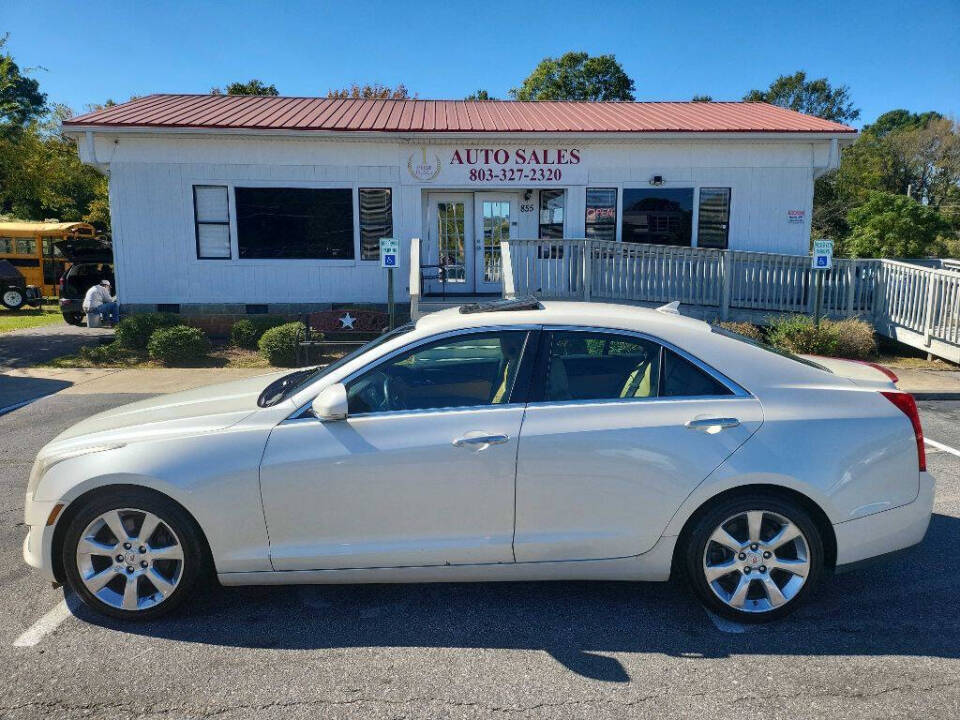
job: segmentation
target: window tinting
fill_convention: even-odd
[[[587,238],[612,241],[616,240],[616,220],[617,192],[616,188],[586,188],[586,199],[585,234]]]
[[[379,260],[379,239],[393,237],[392,206],[392,193],[390,188],[359,188],[359,206],[361,253],[361,260]]]
[[[350,414],[362,413],[481,406],[509,403],[519,366],[526,336],[526,331],[505,331],[452,337],[424,345],[385,361],[347,384],[348,406]]]
[[[659,381],[660,347],[657,343],[634,337],[616,334],[558,331],[551,333],[547,363],[544,399],[549,401],[656,397]]]
[[[697,241],[698,247],[726,249],[728,245],[730,198],[730,188],[705,188],[700,188]]]
[[[628,242],[683,246],[691,246],[693,195],[693,189],[678,189],[658,188],[656,189],[624,189],[623,194],[623,217],[622,240]]]
[[[354,259],[353,199],[351,189],[261,188],[238,188],[235,192],[239,257],[247,259]]]
[[[216,186],[198,185],[193,187],[194,198],[197,257],[201,259],[227,259],[231,257],[231,248],[229,226],[229,207],[228,190],[226,186]]]
[[[540,190],[539,239],[562,239],[564,231],[564,220],[565,190]]]
[[[668,349],[664,349],[660,396],[669,397],[725,396],[733,394],[729,389],[705,372],[686,359]]]

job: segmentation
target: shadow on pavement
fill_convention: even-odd
[[[58,392],[74,384],[67,381],[52,379],[21,377],[16,377],[0,373],[0,414],[4,413],[5,408]]]
[[[780,655],[898,655],[960,658],[960,622],[955,606],[960,595],[960,518],[934,514],[925,542],[899,558],[843,575],[827,577],[809,603],[787,619],[774,624],[749,627],[743,634],[724,634],[712,625],[704,610],[677,583],[576,582],[389,585],[333,585],[229,588],[211,587],[199,591],[172,617],[148,623],[118,623],[83,609],[76,614],[85,621],[123,632],[174,640],[244,648],[323,649],[370,646],[475,648],[543,650],[578,675],[610,682],[629,682],[627,671],[611,653],[660,653],[674,657],[717,658],[737,654]]]

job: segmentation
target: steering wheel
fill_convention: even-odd
[[[395,410],[399,410],[408,409],[405,400],[402,394],[395,385],[394,380],[389,374],[384,373],[384,378],[382,384],[382,391],[383,395],[384,409]]]

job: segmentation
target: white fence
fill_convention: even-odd
[[[546,298],[646,303],[679,302],[707,310],[720,319],[754,318],[758,315],[813,311],[817,297],[816,272],[811,269],[809,257],[738,251],[633,244],[581,239],[556,240],[517,240],[503,243],[504,295],[535,295]],[[895,261],[835,259],[833,270],[820,271],[822,312],[833,317],[860,316],[874,323],[879,332],[959,363],[960,357],[960,263],[943,261],[940,269]]]

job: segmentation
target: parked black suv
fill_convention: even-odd
[[[108,242],[97,239],[83,238],[75,238],[55,242],[56,246],[67,260],[72,263],[60,280],[60,308],[66,322],[76,325],[82,325],[86,319],[82,306],[84,297],[89,288],[105,279],[110,281],[113,287],[112,292],[117,293],[114,273],[112,247]]]

